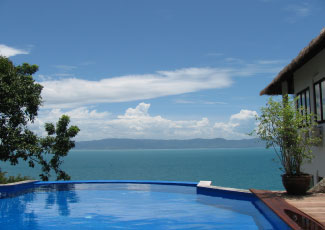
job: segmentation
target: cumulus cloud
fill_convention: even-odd
[[[159,71],[153,74],[137,75],[132,75],[108,78],[97,81],[84,80],[75,78],[71,78],[58,80],[51,80],[40,82],[44,87],[42,92],[42,96],[45,102],[45,106],[52,108],[61,108],[76,107],[89,104],[111,102],[122,102],[148,99],[172,95],[176,95],[203,90],[229,87],[232,83],[231,77],[228,70],[212,68],[187,68],[173,71]]]
[[[79,135],[77,139],[86,140],[90,140],[95,139],[92,137],[100,137],[100,135],[103,135],[102,127],[102,123],[107,121],[107,120],[111,119],[111,114],[108,112],[98,112],[97,110],[84,107],[79,107],[81,108],[76,108],[71,110],[53,109],[49,110],[45,109],[40,110],[38,116],[34,122],[34,123],[29,125],[33,131],[37,132],[40,135],[46,135],[44,128],[45,123],[50,122],[57,122],[60,117],[64,114],[68,115],[71,119],[71,123],[74,125],[78,125],[82,130]]]
[[[128,108],[125,113],[124,115],[118,116],[118,118],[123,119],[130,119],[140,117],[147,117],[149,116],[148,111],[150,107],[150,104],[142,103],[141,103],[135,108]]]
[[[231,116],[228,122],[224,123],[218,123],[218,122],[214,124],[214,128],[218,129],[223,133],[223,137],[227,139],[232,139],[232,137],[236,137],[236,139],[245,138],[247,138],[249,133],[256,127],[257,123],[255,117],[258,115],[256,111],[246,110],[242,109],[239,113],[231,115]]]
[[[229,139],[236,139],[249,138],[247,133],[253,130],[255,126],[255,119],[256,111],[242,110],[238,113],[231,116],[228,122],[214,124],[206,117],[196,120],[173,120],[165,118],[159,115],[155,116],[150,115],[149,110],[151,105],[146,103],[140,103],[134,108],[130,108],[126,109],[125,113],[120,115],[114,116],[107,112],[102,112],[84,107],[76,108],[71,110],[51,109],[41,110],[37,119],[30,127],[41,135],[45,135],[44,130],[44,126],[45,122],[53,122],[57,121],[59,117],[65,114],[70,116],[73,124],[77,125],[82,129],[76,140],[90,140],[108,138],[137,138],[170,139],[212,138],[219,137]]]
[[[231,114],[230,121],[234,122],[233,121],[247,120],[251,120],[251,119],[256,117],[257,116],[257,112],[256,111],[246,110],[241,110],[240,113],[232,115]]]
[[[11,47],[8,46],[3,44],[0,44],[0,55],[7,57],[15,56],[21,54],[29,54],[29,52],[25,50],[18,49]]]

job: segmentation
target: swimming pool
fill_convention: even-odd
[[[0,229],[109,229],[279,229],[283,230],[290,228],[273,213],[257,198],[253,194],[198,188],[194,182],[159,182],[137,181],[76,181],[74,182],[38,182],[9,187],[0,188],[1,225]]]

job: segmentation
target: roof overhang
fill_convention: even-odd
[[[281,72],[275,77],[269,85],[260,92],[260,95],[282,95],[282,82],[287,81],[289,86],[288,91],[289,94],[293,94],[293,76],[294,72],[304,65],[321,51],[325,48],[325,27],[318,36],[310,42],[308,46],[301,50],[297,57],[292,60],[290,64],[283,68]]]

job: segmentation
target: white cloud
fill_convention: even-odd
[[[37,79],[41,80],[42,81],[49,81],[53,79],[53,77],[49,75],[47,75],[39,74],[38,76],[37,74]]]
[[[5,44],[0,44],[0,55],[7,57],[15,56],[21,54],[29,54],[29,52],[25,50],[18,49],[4,45]]]
[[[73,77],[75,75],[72,73],[56,73],[49,75],[39,74],[36,76],[36,80],[39,80],[43,82],[48,81],[52,81],[59,80],[63,78],[69,77]]]
[[[60,117],[64,114],[70,116],[72,125],[78,125],[79,128],[81,128],[81,131],[77,138],[83,140],[90,140],[95,139],[92,137],[100,137],[100,135],[103,135],[102,128],[102,123],[107,120],[111,119],[111,114],[107,112],[97,112],[95,109],[91,110],[85,107],[79,107],[81,108],[76,108],[68,111],[64,111],[60,109],[43,110],[45,109],[40,110],[38,116],[33,124],[30,124],[31,129],[38,133],[40,135],[46,135],[44,128],[45,123],[50,122],[57,122]]]
[[[44,87],[42,92],[42,96],[45,101],[45,106],[52,108],[62,108],[75,107],[89,104],[111,102],[122,102],[148,99],[171,95],[176,95],[208,89],[212,89],[229,87],[232,83],[231,77],[228,70],[213,68],[188,68],[172,71],[159,71],[153,74],[123,76],[103,79],[98,81],[92,81],[73,78],[57,80],[51,80],[40,82]]]
[[[123,119],[129,119],[141,117],[147,117],[149,116],[148,111],[150,107],[150,104],[147,104],[142,102],[135,108],[128,108],[125,113],[126,114],[118,116],[118,118]]]
[[[246,110],[241,110],[240,113],[232,115],[231,114],[230,121],[232,121],[249,120],[253,118],[253,119],[257,116],[257,112],[256,111]]]
[[[65,111],[61,109],[51,109],[41,110],[35,123],[31,125],[32,129],[38,132],[39,134],[44,135],[44,126],[45,122],[56,122],[61,115],[66,114],[71,117],[72,124],[78,125],[81,130],[77,137],[77,140],[90,140],[108,138],[137,138],[170,139],[212,138],[219,137],[229,139],[235,139],[250,138],[245,134],[255,129],[255,119],[256,111],[241,110],[240,113],[232,115],[227,123],[211,123],[208,118],[204,117],[197,120],[170,120],[159,115],[153,116],[149,114],[150,104],[140,103],[134,108],[128,108],[123,115],[113,116],[107,112],[99,112],[95,110],[84,107],[76,108],[71,110]]]
[[[227,139],[232,139],[232,137],[235,137],[235,139],[246,138],[248,137],[248,133],[252,132],[255,128],[257,124],[255,117],[257,116],[257,112],[256,111],[246,110],[241,110],[239,113],[231,115],[231,116],[228,122],[224,123],[219,122],[215,123],[214,128],[221,130],[223,133],[223,137]]]
[[[279,65],[280,61],[274,60],[262,60],[249,63],[240,60],[240,62],[229,64],[232,66],[225,68],[187,68],[170,71],[158,71],[152,74],[134,75],[120,76],[93,81],[75,78],[54,79],[52,78],[41,78],[41,83],[44,87],[42,94],[46,108],[68,108],[79,107],[97,103],[106,103],[123,102],[139,100],[143,100],[173,95],[178,95],[210,89],[226,88],[232,85],[234,77],[244,77],[269,74],[273,75],[277,73],[281,70],[282,66]],[[73,69],[73,66],[59,66],[68,69]],[[63,76],[68,76],[66,72]],[[188,103],[184,100],[183,103]]]

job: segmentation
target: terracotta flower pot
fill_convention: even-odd
[[[312,175],[308,174],[292,175],[287,174],[283,174],[282,177],[282,181],[285,188],[288,194],[293,195],[304,195],[310,187],[312,178]]]

